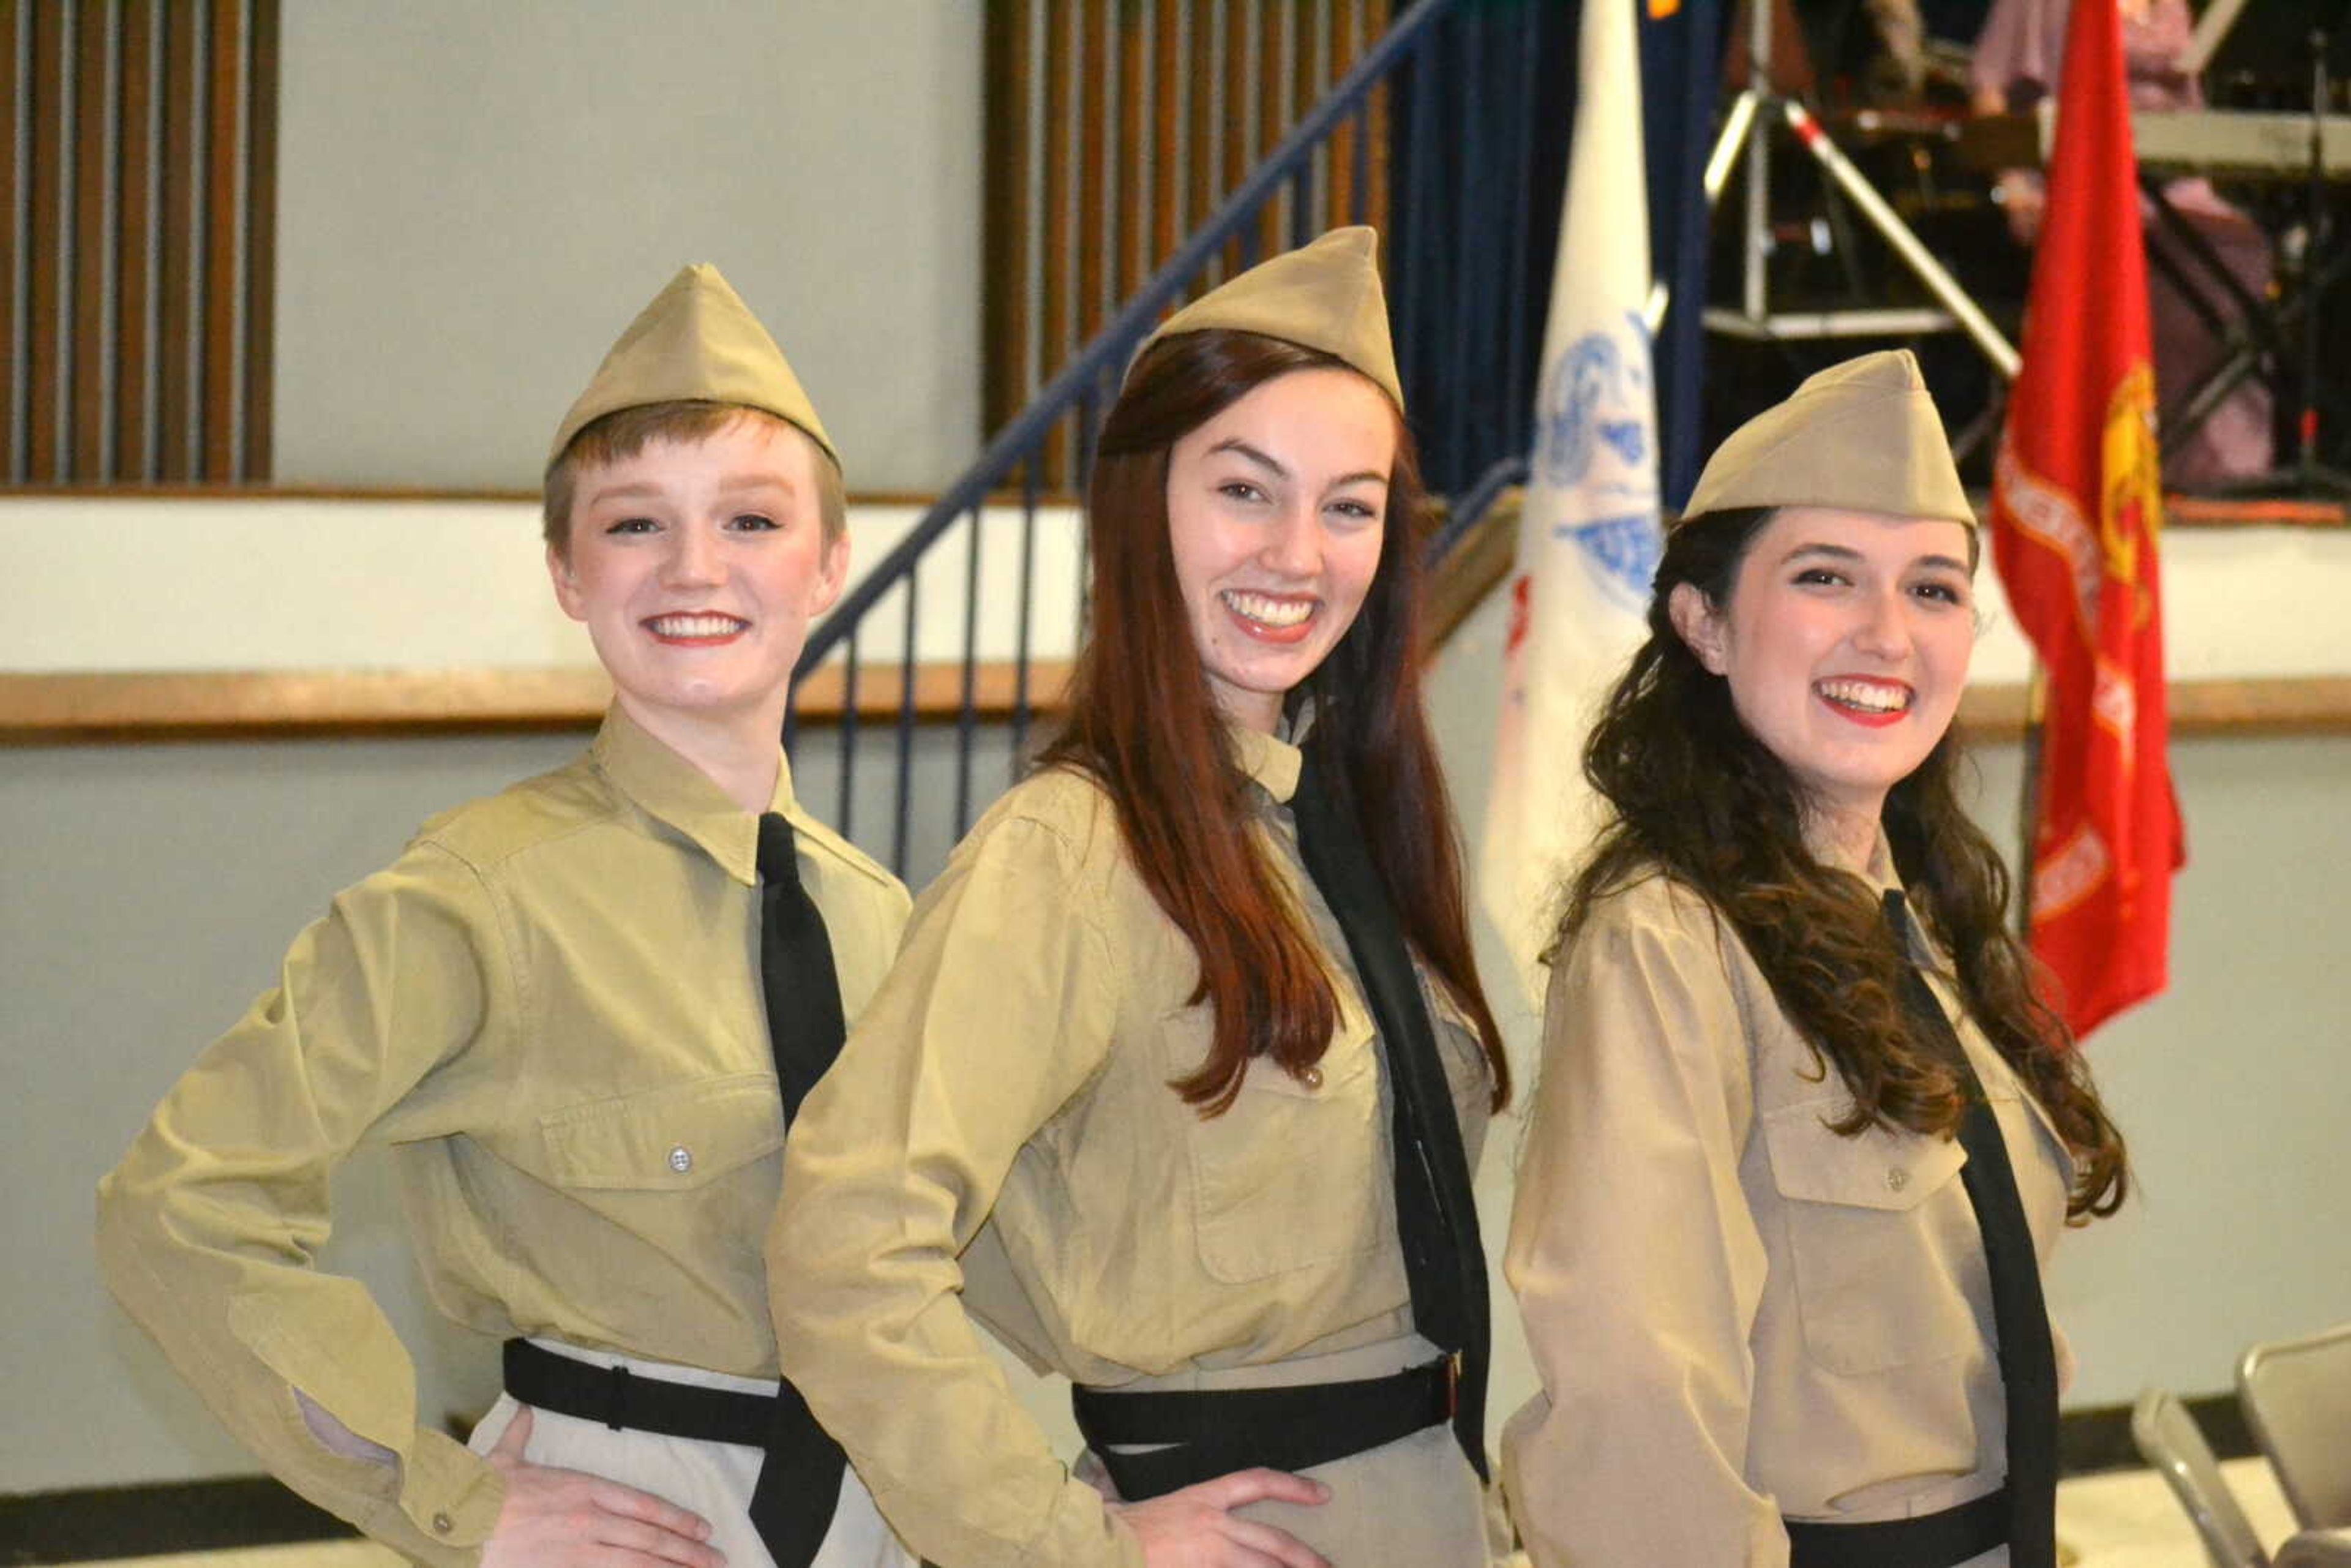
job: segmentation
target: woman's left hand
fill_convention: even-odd
[[[1275,1527],[1234,1517],[1230,1511],[1267,1500],[1315,1507],[1328,1500],[1330,1490],[1321,1482],[1262,1467],[1231,1473],[1141,1503],[1110,1503],[1110,1511],[1127,1524],[1143,1544],[1146,1568],[1332,1568],[1326,1560],[1297,1538]]]

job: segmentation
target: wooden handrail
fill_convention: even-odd
[[[595,726],[611,696],[611,681],[598,666],[528,669],[0,674],[0,745],[577,729]],[[919,665],[914,672],[915,710],[925,720],[953,720],[962,712],[962,666],[941,663]],[[857,713],[869,723],[896,717],[904,690],[903,665],[867,664],[859,671]],[[801,685],[798,718],[803,726],[837,723],[842,715],[846,685],[839,666],[827,666]],[[989,721],[1010,716],[1017,694],[1014,666],[1000,661],[978,665],[974,685],[976,714]],[[1058,703],[1070,671],[1066,661],[1033,664],[1029,687],[1031,707],[1049,709]]]

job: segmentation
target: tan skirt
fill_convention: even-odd
[[[574,1469],[613,1479],[695,1512],[712,1524],[710,1544],[725,1554],[730,1568],[774,1568],[773,1560],[751,1526],[747,1510],[764,1455],[758,1448],[678,1437],[639,1430],[615,1430],[602,1424],[538,1408],[525,1458],[533,1464]],[[812,1568],[912,1568],[916,1562],[885,1525],[852,1469],[842,1476],[833,1523]],[[536,1337],[531,1343],[549,1352],[601,1367],[626,1366],[632,1375],[690,1385],[765,1395],[776,1392],[776,1381],[752,1379],[576,1347]],[[496,1444],[519,1407],[510,1395],[503,1395],[469,1438],[474,1451],[485,1454]]]
[[[1315,1506],[1263,1501],[1234,1511],[1236,1516],[1283,1529],[1340,1568],[1483,1568],[1491,1561],[1482,1487],[1447,1426],[1423,1429],[1381,1447],[1301,1472],[1331,1488],[1330,1500]],[[1426,1362],[1438,1354],[1435,1346],[1416,1335],[1347,1351],[1268,1364],[1216,1371],[1194,1370],[1119,1385],[1119,1392],[1220,1390],[1332,1383],[1387,1375]]]

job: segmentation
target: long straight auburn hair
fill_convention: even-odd
[[[1111,798],[1134,868],[1197,956],[1200,975],[1190,1001],[1209,1003],[1215,1024],[1207,1060],[1170,1085],[1207,1117],[1231,1106],[1252,1058],[1266,1057],[1295,1076],[1320,1060],[1337,1024],[1337,1004],[1317,945],[1249,821],[1247,788],[1200,657],[1176,574],[1167,498],[1170,451],[1176,442],[1259,385],[1301,370],[1353,368],[1328,354],[1255,333],[1214,329],[1162,339],[1139,358],[1103,423],[1087,497],[1093,590],[1092,625],[1072,675],[1070,718],[1040,759],[1090,774]],[[1400,415],[1379,562],[1361,612],[1322,664],[1287,697],[1287,711],[1313,710],[1305,745],[1340,811],[1356,821],[1410,945],[1475,1024],[1489,1068],[1493,1109],[1508,1103],[1510,1071],[1472,959],[1455,820],[1422,709],[1419,537],[1425,502],[1409,434]]]

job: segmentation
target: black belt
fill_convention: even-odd
[[[1449,1423],[1458,1405],[1459,1358],[1447,1356],[1387,1376],[1317,1385],[1205,1390],[1127,1392],[1075,1387],[1071,1400],[1078,1426],[1126,1501],[1144,1500],[1230,1472],[1262,1466],[1293,1473],[1370,1450],[1426,1428]],[[1113,1446],[1164,1445],[1141,1452],[1114,1452]]]
[[[518,1403],[621,1429],[639,1430],[684,1438],[762,1448],[773,1425],[778,1396],[696,1386],[633,1374],[625,1366],[606,1368],[551,1352],[518,1337],[504,1343],[504,1387]]]
[[[1785,1521],[1792,1548],[1790,1568],[1950,1568],[2009,1542],[2009,1499],[2005,1487],[1978,1499],[1931,1514],[1881,1521],[1845,1523]]]

